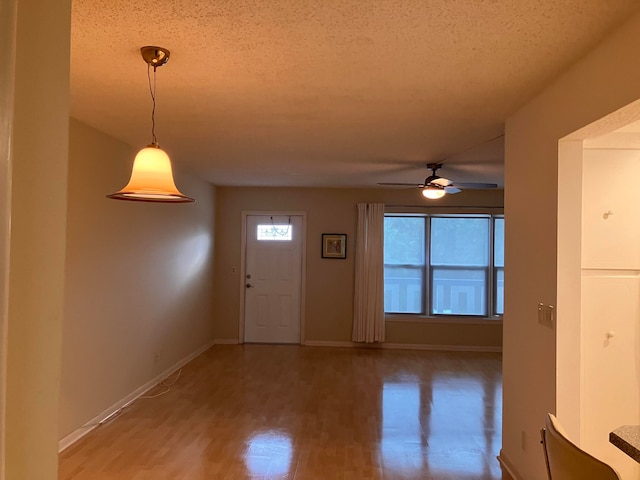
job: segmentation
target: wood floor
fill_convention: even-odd
[[[501,359],[499,354],[255,345],[214,347],[186,366],[168,394],[155,398],[138,400],[113,420],[101,426],[60,455],[59,480],[66,480],[263,479],[329,480],[387,479],[491,480],[504,478],[496,458],[501,446]],[[163,390],[159,386],[148,394]]]

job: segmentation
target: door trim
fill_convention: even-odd
[[[246,266],[246,224],[248,216],[302,216],[302,222],[301,270],[300,293],[300,345],[304,345],[305,341],[306,283],[306,256],[307,250],[306,246],[307,234],[307,216],[305,211],[242,211],[241,238],[240,281],[238,287],[240,289],[239,322],[238,344],[244,344],[245,310],[245,294],[246,290],[245,286]]]

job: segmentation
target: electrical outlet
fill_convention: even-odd
[[[233,274],[237,273],[235,272],[237,271],[235,266],[232,266],[231,269],[231,273]]]
[[[159,362],[161,357],[160,352],[157,352],[157,351],[153,353],[154,362]]]

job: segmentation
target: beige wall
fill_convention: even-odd
[[[4,58],[3,67],[0,71],[0,221],[0,236],[3,240],[0,244],[0,480],[4,480],[5,448],[6,376],[8,310],[8,276],[10,234],[11,196],[11,140],[13,121],[13,112],[16,41],[16,20],[17,0],[8,0],[0,3],[0,51],[4,52]]]
[[[217,187],[216,226],[215,310],[215,339],[237,340],[239,332],[240,296],[242,282],[240,276],[242,211],[302,211],[307,213],[307,250],[305,316],[305,342],[351,342],[354,282],[354,257],[356,222],[356,204],[360,202],[382,202],[388,205],[425,205],[425,201],[416,189],[402,190],[375,189],[247,188]],[[426,321],[387,321],[387,342],[392,343],[497,348],[501,347],[501,321],[457,323],[436,322]],[[502,190],[490,191],[466,191],[430,204],[435,205],[479,205],[493,207],[502,206]],[[348,235],[346,260],[321,259],[321,233],[344,233]],[[237,273],[231,273],[234,266]]]
[[[109,200],[104,195],[120,189],[126,183],[135,152],[133,148],[71,118],[66,259],[66,281],[64,314],[60,422],[60,437],[66,435],[212,340],[213,222],[214,218],[215,192],[211,185],[188,175],[176,175],[176,183],[183,192],[197,199],[195,204],[158,204]],[[160,354],[159,362],[153,358],[156,352]]]
[[[57,478],[57,425],[64,272],[67,161],[68,154],[70,1],[43,2],[36,0],[18,0],[15,100],[13,127],[13,156],[8,310],[6,460],[4,467],[7,480],[49,480]]]
[[[640,95],[640,64],[637,60],[637,34],[640,29],[640,15],[636,15],[601,44],[511,117],[506,124],[506,152],[505,193],[506,239],[505,315],[510,320],[504,324],[503,379],[504,383],[503,444],[502,458],[515,469],[522,480],[536,480],[545,476],[545,468],[538,441],[538,430],[543,423],[545,414],[555,410],[556,382],[555,360],[556,332],[537,323],[537,302],[555,304],[557,289],[557,245],[558,181],[558,139],[637,99]],[[561,324],[563,312],[559,307],[557,321]]]

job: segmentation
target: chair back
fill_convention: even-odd
[[[570,440],[554,415],[548,414],[546,420],[545,427],[541,432],[549,480],[620,480],[619,476],[613,468],[581,449]]]

